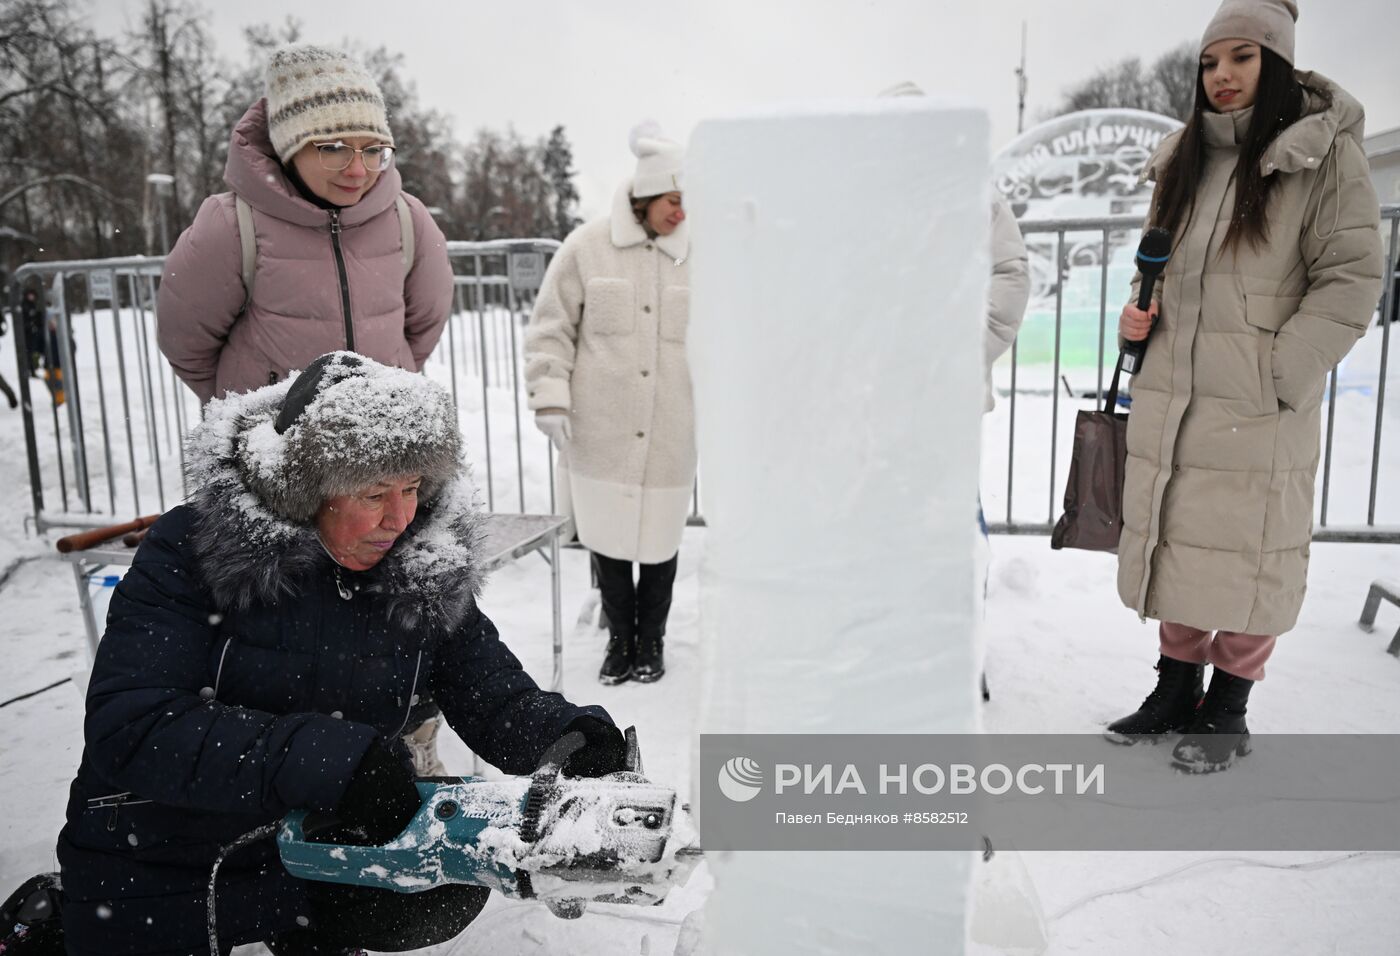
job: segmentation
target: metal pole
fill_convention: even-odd
[[[74,459],[75,486],[85,511],[92,512],[89,475],[86,458],[85,439],[80,409],[78,377],[74,362],[72,335],[66,304],[66,273],[59,273],[55,280],[58,319],[57,348],[60,358],[61,369],[59,373],[64,392],[70,429],[70,442]]]
[[[1026,69],[1027,23],[1024,19],[1022,25],[1022,37],[1020,65],[1015,72],[1017,79],[1018,103],[1018,112],[1017,131],[1018,135],[1023,131],[1026,96],[1028,87],[1028,77]]]
[[[1372,463],[1370,482],[1367,525],[1374,526],[1380,463],[1380,454],[1385,405],[1390,334],[1391,323],[1387,321],[1394,284],[1391,268],[1387,268],[1380,313],[1382,332],[1382,351],[1380,364]],[[1387,266],[1393,261],[1400,241],[1400,215],[1392,220]]]
[[[1103,371],[1104,367],[1108,284],[1108,263],[1110,254],[1109,241],[1109,231],[1106,227],[1103,232],[1103,239],[1101,249],[1101,290],[1096,393],[1095,403],[1102,401],[1103,391]],[[1108,409],[1111,414],[1115,409]]]
[[[489,384],[486,364],[483,362],[481,381],[482,385],[484,440],[486,458],[488,510],[494,512],[494,488],[490,432],[489,401]],[[477,313],[478,325],[483,343],[485,340],[485,311],[482,307]],[[477,305],[483,305],[484,288],[477,286]],[[478,276],[481,272],[481,258],[477,256],[476,261]]]
[[[165,192],[161,185],[157,185],[156,190],[159,227],[161,239],[161,256],[167,255],[171,249],[171,245],[168,236],[168,223],[167,204],[165,198]],[[170,183],[172,197],[174,193],[173,179]]]
[[[151,377],[157,381],[160,392],[160,405],[164,422],[164,431],[167,453],[171,451],[171,442],[170,421],[171,417],[169,399],[166,392],[165,377],[160,372],[160,360],[156,358]],[[155,280],[154,276],[146,276],[145,286],[149,288],[149,299],[142,297],[137,300],[138,315],[144,331],[146,323],[146,310],[145,303],[149,300],[151,307],[151,319],[158,333],[159,322],[155,303],[156,297]],[[138,275],[136,288],[139,293],[143,287]],[[153,332],[152,337],[157,333]],[[153,355],[156,350],[152,350]]]
[[[1330,484],[1337,398],[1338,382],[1337,368],[1335,367],[1329,372],[1329,394],[1322,491],[1320,513],[1320,526],[1326,529],[1330,492]]]
[[[484,345],[477,322],[469,322],[473,344],[473,351],[479,376],[485,376]],[[473,288],[475,301],[480,304],[480,276],[476,275],[476,284]]]
[[[96,369],[100,412],[107,483],[109,487],[109,501],[111,514],[115,516],[117,511],[114,470],[107,410],[105,399],[105,383],[102,368],[97,322],[94,309],[88,313],[90,317],[94,354],[94,364]]]
[[[35,346],[28,342],[22,312],[23,290],[25,275],[25,267],[21,266],[12,277],[10,302],[12,315],[15,319],[15,332],[17,383],[20,393],[22,418],[24,426],[26,456],[28,465],[31,489],[31,502],[36,520],[44,509],[42,478],[37,451],[37,433],[33,415],[32,397],[30,390],[30,354]]]
[[[1051,438],[1050,451],[1049,512],[1048,520],[1053,523],[1055,519],[1057,441],[1058,433],[1058,411],[1060,386],[1062,313],[1064,278],[1064,230],[1058,233],[1056,252],[1056,268],[1057,272],[1054,349],[1053,357]]]
[[[510,351],[511,375],[514,411],[515,441],[520,511],[526,513],[525,500],[520,399],[520,371],[518,357],[516,305],[513,288],[509,281],[505,290],[507,306],[507,319],[510,335]],[[509,274],[509,257],[507,256],[507,269]]]
[[[145,421],[145,433],[148,449],[148,461],[154,461],[156,437],[152,424],[153,418],[153,409],[148,386],[147,344],[141,328],[137,327],[133,334],[137,351],[136,360],[138,375],[138,393],[141,403],[142,414]],[[119,315],[114,307],[114,316]],[[136,314],[133,306],[133,314]],[[115,285],[115,275],[113,281]]]
[[[553,447],[552,441],[546,438],[548,484],[549,488],[549,509],[551,514],[557,513],[557,507],[555,481],[555,473]]]
[[[1014,485],[1014,452],[1016,408],[1018,351],[1019,336],[1013,340],[1011,351],[1011,369],[1009,403],[1009,423],[1007,481],[1006,520],[1008,525],[1012,524],[1012,512]]]
[[[495,332],[498,344],[499,372],[497,376],[497,381],[502,387],[510,380],[509,367],[511,360],[509,341],[509,326],[510,318],[505,293],[497,285],[497,307],[494,311],[496,328]]]
[[[61,435],[61,423],[57,404],[53,402],[51,397],[51,407],[53,419],[56,448],[56,459],[59,471],[61,498],[64,512],[69,511],[69,503],[66,482],[66,473],[63,458],[63,447]]]
[[[72,565],[78,590],[80,605],[90,649],[94,656],[101,636],[99,631],[89,589],[91,576],[101,569],[101,565],[92,565],[85,561],[78,561]]]
[[[454,409],[459,405],[457,373],[455,324],[453,320],[456,313],[450,313],[446,321],[448,342],[447,347],[450,380]],[[454,302],[457,298],[457,291],[454,287]]]
[[[126,373],[122,332],[119,320],[114,312],[114,331],[116,340],[120,386],[127,442],[129,463],[132,485],[134,514],[140,514],[139,484],[134,449],[134,441]]]
[[[183,410],[184,404],[182,385],[178,380],[175,371],[170,368],[172,394],[174,401],[177,434],[181,437],[177,445],[179,452],[182,495],[187,498],[189,494],[188,481],[185,459],[185,431]]]
[[[553,674],[551,684],[551,690],[557,693],[562,692],[563,682],[562,598],[561,594],[560,537],[570,523],[566,522],[564,526],[555,530],[550,539],[549,554],[549,561],[551,569],[551,591],[553,622]]]
[[[144,389],[144,407],[147,414],[146,427],[155,468],[159,509],[163,514],[165,507],[162,467],[156,424],[154,392],[152,380],[156,376],[150,367],[152,349],[147,337],[144,309],[136,312],[139,349],[142,373],[141,378]]]

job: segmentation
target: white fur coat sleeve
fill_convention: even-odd
[[[577,230],[561,247],[552,260],[540,289],[525,338],[525,372],[529,408],[533,410],[559,408],[567,411],[572,408],[571,382],[577,351],[579,325],[584,305],[584,288],[579,269],[577,241],[571,241],[578,235]]]

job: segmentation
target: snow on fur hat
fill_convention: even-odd
[[[266,95],[270,139],[280,161],[285,164],[307,143],[316,139],[362,137],[372,137],[392,145],[393,139],[381,90],[365,67],[344,53],[312,45],[283,47],[272,54],[266,73]]]
[[[631,188],[632,198],[647,198],[681,190],[684,149],[680,144],[664,137],[659,125],[653,120],[646,120],[632,129],[629,138],[630,149],[638,158]]]
[[[342,351],[320,356],[287,387],[283,383],[265,388],[287,390],[278,412],[242,431],[236,443],[236,456],[246,485],[271,512],[298,523],[310,523],[326,499],[356,492],[391,476],[422,474],[421,499],[430,501],[460,470],[461,443],[455,407],[447,391],[422,375],[382,365],[362,356]]]
[[[1298,8],[1295,0],[1224,0],[1202,37],[1200,48],[1201,52],[1214,43],[1224,39],[1241,39],[1251,41],[1269,49],[1293,66],[1295,45],[1295,24],[1298,17]]]

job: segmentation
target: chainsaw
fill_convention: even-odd
[[[649,905],[661,903],[671,887],[683,885],[702,854],[686,807],[678,804],[675,789],[651,783],[643,776],[635,729],[628,727],[626,769],[596,779],[563,777],[561,767],[579,741],[566,739],[546,754],[533,776],[490,780],[472,776],[421,778],[415,782],[423,803],[399,836],[378,847],[321,842],[315,837],[336,822],[314,812],[296,811],[283,818],[277,837],[280,858],[293,877],[414,893],[450,883],[480,885],[516,899],[538,899],[562,919],[581,916],[589,901]]]

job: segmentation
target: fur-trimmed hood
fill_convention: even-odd
[[[251,446],[261,458],[259,468],[268,468],[269,446],[249,437],[269,434],[292,384],[291,380],[208,404],[205,419],[188,439],[186,459],[192,492],[190,504],[199,518],[194,545],[203,578],[220,609],[235,610],[297,596],[308,576],[329,572],[336,566],[322,545],[313,522],[297,522],[277,514],[249,484],[250,462],[245,459]],[[471,608],[484,580],[479,568],[480,518],[472,483],[460,465],[454,475],[420,501],[415,518],[381,562],[367,572],[341,571],[354,577],[362,590],[385,597],[392,624],[405,629],[443,632],[456,626]]]

